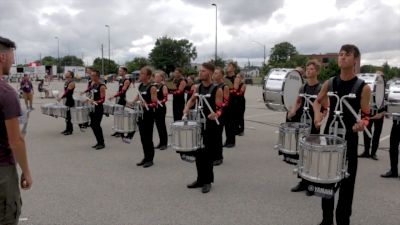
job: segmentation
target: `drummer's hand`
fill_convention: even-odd
[[[183,115],[188,115],[189,111],[189,110],[185,108],[183,111]]]
[[[107,99],[109,100],[110,101],[115,97],[111,97]]]
[[[187,114],[184,113],[182,117],[182,120],[187,120],[188,119]]]
[[[57,101],[60,102],[61,100],[61,98],[57,97]]]
[[[314,120],[314,124],[317,129],[320,129],[321,125],[322,125],[322,121]]]
[[[215,113],[211,113],[208,115],[208,119],[212,120],[216,120],[218,117],[219,116]]]
[[[295,112],[289,111],[288,114],[288,116],[287,116],[290,121],[292,117],[295,116],[296,113]]]
[[[355,124],[354,124],[352,128],[354,132],[359,132],[364,130],[364,123],[361,121],[359,122]]]

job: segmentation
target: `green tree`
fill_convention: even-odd
[[[151,64],[157,69],[163,69],[168,75],[172,71],[177,67],[182,67],[182,68],[190,66],[192,60],[196,59],[197,55],[196,47],[194,47],[192,43],[185,39],[177,40],[164,36],[156,40],[155,47],[150,51],[149,57]]]
[[[133,60],[126,62],[127,70],[128,68],[128,73],[132,73],[133,71],[141,69],[142,67],[150,65],[150,63],[148,59],[144,57],[135,57]]]
[[[51,66],[51,65],[55,65],[59,64],[56,62],[58,61],[57,58],[55,58],[51,56],[44,56],[46,57],[42,58],[42,65]]]
[[[60,65],[63,66],[84,66],[84,64],[83,60],[75,56],[71,55],[69,55],[62,57],[60,60]]]
[[[217,67],[225,68],[227,62],[221,58],[222,57],[217,56],[217,60],[215,63],[215,59],[211,59],[207,62],[210,63],[216,66]]]
[[[291,64],[289,63],[288,63],[294,56],[298,55],[298,51],[297,51],[295,46],[288,42],[282,42],[275,45],[275,46],[271,48],[271,53],[268,62],[272,67],[288,67],[286,66]]]
[[[103,59],[104,67],[104,75],[110,74],[117,73],[117,72],[119,65],[112,60],[109,61],[109,60],[105,58]],[[99,57],[97,57],[94,61],[92,66],[96,69],[100,71],[101,74],[102,72],[102,59]],[[108,62],[110,62],[110,66],[109,69],[107,68]]]
[[[360,67],[360,73],[372,73],[376,72],[377,68],[376,66],[370,65],[364,65]]]
[[[321,69],[319,77],[319,80],[323,81],[329,79],[329,78],[337,75],[340,74],[340,69],[338,65],[337,66],[337,62],[335,59],[331,59],[326,67],[323,66]]]

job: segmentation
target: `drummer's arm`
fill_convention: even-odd
[[[156,108],[158,105],[157,90],[158,89],[154,86],[152,86],[150,90],[151,97],[151,101],[152,101],[149,105],[148,103],[149,108]]]
[[[365,126],[368,126],[370,117],[370,102],[371,90],[369,86],[370,85],[364,85],[363,89],[362,89],[360,105],[361,105],[361,121],[354,125],[353,127],[353,131],[357,132],[358,131],[363,131]]]
[[[74,90],[75,86],[74,82],[73,82],[69,83],[69,84],[66,90],[62,96],[58,100],[65,98],[66,96],[69,92]]]
[[[164,85],[162,90],[163,92],[163,100],[162,98],[161,103],[166,103],[168,100],[168,88]]]
[[[321,124],[321,122],[329,106],[328,87],[328,82],[330,81],[325,81],[320,91],[316,100],[315,100],[313,104],[314,118],[314,123],[317,128],[319,128]],[[323,113],[321,113],[321,107],[323,107],[324,108]]]
[[[223,93],[222,89],[218,88],[217,92],[216,93],[215,99],[216,109],[215,113],[211,113],[208,117],[210,119],[216,119],[221,116],[222,112],[223,98]]]
[[[95,102],[97,104],[103,104],[105,102],[106,92],[106,88],[104,85],[100,87],[100,99],[96,101],[92,101]]]
[[[223,91],[223,106],[221,107],[225,108],[229,103],[229,98],[230,94],[229,87],[226,85],[225,84]]]
[[[183,111],[183,114],[186,115],[187,115],[191,107],[195,104],[197,97],[195,93],[197,93],[197,86],[195,91],[191,97],[188,101]]]

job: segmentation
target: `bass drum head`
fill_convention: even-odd
[[[374,101],[378,109],[382,107],[384,103],[385,91],[385,84],[382,76],[380,75],[378,75],[375,84],[374,97]]]
[[[283,88],[283,102],[286,110],[289,111],[296,101],[299,94],[299,91],[302,85],[303,85],[303,81],[301,76],[299,72],[295,70],[291,70],[291,71],[287,73],[284,83]]]

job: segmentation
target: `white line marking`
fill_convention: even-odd
[[[381,138],[380,141],[381,142],[389,138],[391,136],[389,135],[386,136]]]
[[[19,218],[19,221],[28,221],[28,218]]]

